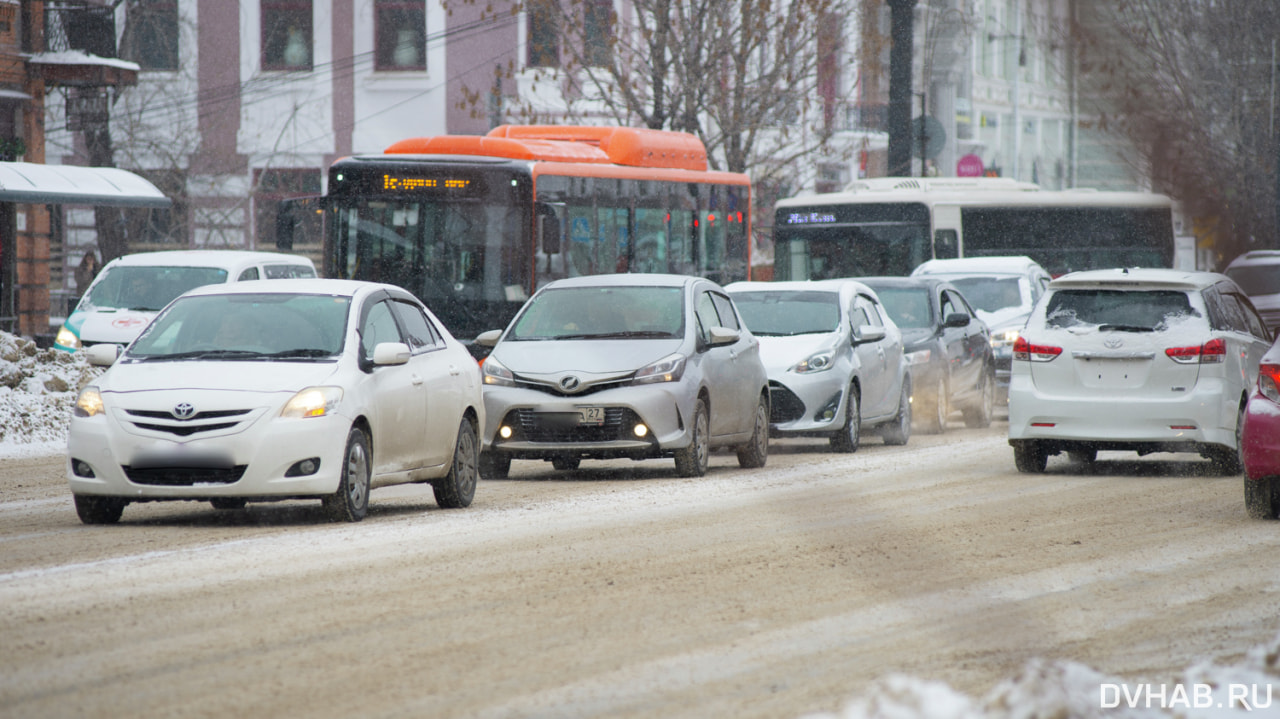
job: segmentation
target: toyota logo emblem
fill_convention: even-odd
[[[1123,344],[1123,339],[1116,337],[1109,337],[1104,340],[1104,344],[1107,348],[1112,349],[1116,349],[1120,348]]]
[[[189,403],[184,402],[176,405],[171,412],[174,417],[181,420],[191,418],[194,414],[195,411],[193,406]]]
[[[562,390],[566,392],[574,392],[578,390],[580,386],[580,380],[575,376],[570,375],[560,378],[559,385]]]

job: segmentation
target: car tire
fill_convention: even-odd
[[[227,511],[243,509],[247,505],[247,501],[242,498],[213,498],[209,502],[214,509]]]
[[[1255,519],[1277,519],[1280,514],[1280,478],[1272,477],[1266,477],[1259,479],[1252,479],[1245,475],[1244,480],[1244,493],[1246,512],[1249,517]]]
[[[1205,455],[1219,472],[1222,476],[1234,476],[1243,473],[1243,461],[1241,453],[1243,426],[1245,418],[1245,405],[1242,400],[1238,413],[1235,431],[1235,447],[1215,446]]]
[[[737,456],[740,467],[745,468],[759,468],[766,465],[768,454],[769,426],[769,409],[767,395],[762,394],[758,400],[751,439],[737,449]]]
[[[922,424],[922,430],[929,434],[940,434],[945,433],[949,411],[945,379],[939,378],[932,399],[921,408],[928,410],[919,414]]]
[[[912,409],[910,399],[910,385],[904,382],[901,392],[898,412],[895,419],[885,425],[881,431],[881,435],[886,445],[904,445],[908,443],[910,437],[912,424]]]
[[[482,451],[479,456],[478,467],[480,477],[487,479],[506,479],[509,475],[510,468],[512,461],[511,455],[504,452],[492,451]]]
[[[577,469],[580,465],[580,458],[575,456],[555,456],[551,461],[554,468],[561,471],[572,471]]]
[[[346,444],[338,490],[322,499],[322,506],[325,512],[332,521],[358,522],[366,516],[371,482],[372,464],[368,436],[361,428],[353,427],[350,431]]]
[[[470,505],[474,497],[479,477],[479,442],[475,426],[469,417],[464,417],[460,424],[450,469],[445,478],[432,483],[433,492],[438,506],[443,509],[463,508]]]
[[[1043,473],[1047,466],[1048,453],[1040,442],[1035,440],[1021,440],[1013,445],[1015,464],[1018,471],[1024,473]]]
[[[74,501],[77,514],[82,523],[89,525],[112,524],[119,522],[127,502],[120,498],[75,494]]]
[[[972,406],[964,410],[963,414],[966,427],[971,428],[985,428],[990,426],[994,414],[995,400],[995,380],[994,375],[988,374],[984,378],[978,401]]]
[[[700,398],[695,403],[694,414],[691,425],[691,439],[688,446],[675,451],[674,457],[677,474],[682,477],[700,477],[705,475],[709,460],[709,422],[708,411],[704,400]]]
[[[860,445],[861,427],[860,402],[860,393],[856,385],[851,384],[849,388],[845,422],[841,430],[830,438],[831,447],[835,452],[846,453],[852,453],[857,451]]]

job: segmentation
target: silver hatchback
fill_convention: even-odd
[[[673,458],[680,476],[704,475],[711,449],[735,448],[741,467],[763,467],[767,458],[769,403],[768,383],[757,340],[742,322],[730,297],[714,282],[696,277],[654,274],[623,274],[572,278],[551,283],[534,294],[504,332],[496,330],[479,335],[476,342],[493,348],[483,362],[483,397],[487,415],[480,472],[486,478],[506,477],[513,459],[549,459],[557,469],[576,469],[582,459]]]

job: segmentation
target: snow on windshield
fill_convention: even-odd
[[[1173,326],[1202,316],[1191,304],[1187,292],[1176,290],[1121,290],[1082,289],[1078,290],[1059,290],[1050,297],[1045,312],[1047,326],[1058,328],[1073,327],[1085,325],[1134,331],[1163,331]]]

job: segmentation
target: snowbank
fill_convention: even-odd
[[[102,369],[88,365],[82,353],[72,354],[51,349],[39,349],[34,342],[0,331],[0,456],[46,455],[60,453],[65,446],[69,419],[79,391],[102,373]]]

